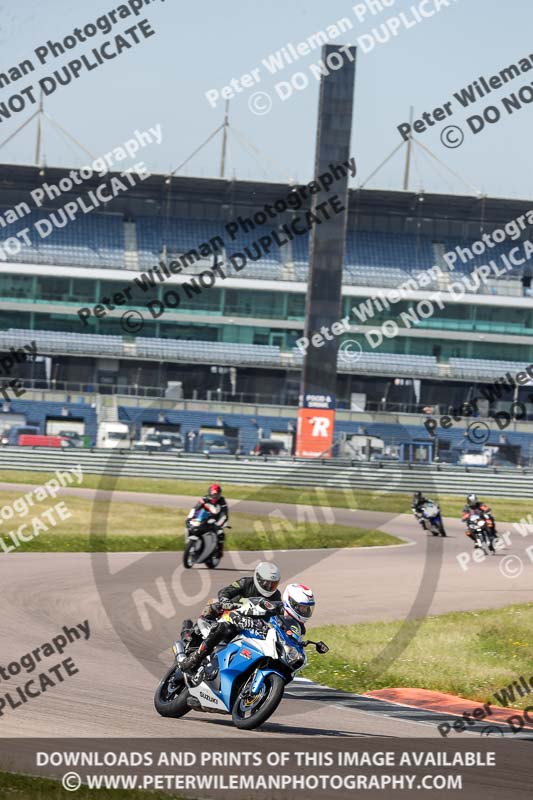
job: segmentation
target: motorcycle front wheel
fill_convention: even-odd
[[[154,701],[154,705],[158,713],[164,717],[168,717],[179,718],[187,713],[192,709],[187,705],[188,689],[182,677],[175,676],[176,670],[176,664],[169,669],[169,670],[161,681],[155,692]]]
[[[265,678],[260,690],[255,695],[248,695],[247,690],[251,684],[253,676],[244,684],[232,707],[232,719],[235,726],[239,729],[249,730],[257,728],[267,720],[274,712],[282,699],[285,685],[285,681],[278,675],[270,672]]]
[[[186,543],[183,555],[183,564],[185,569],[189,569],[193,566],[196,561],[197,541],[193,539]]]

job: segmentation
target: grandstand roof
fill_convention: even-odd
[[[184,214],[186,205],[191,216],[213,218],[225,215],[223,207],[239,206],[243,207],[260,206],[285,195],[288,189],[288,184],[238,180],[185,177],[173,177],[170,188],[166,183],[167,175],[153,174],[142,183],[110,202],[102,211],[137,215]],[[395,215],[406,217],[416,214],[424,218],[478,222],[483,218],[487,224],[506,222],[531,208],[532,201],[463,195],[454,195],[369,189],[350,190],[350,210],[359,214],[376,216]],[[10,207],[28,198],[29,192],[42,182],[56,183],[74,168],[44,167],[44,176],[39,167],[10,164],[1,166],[0,193],[0,206]],[[70,197],[76,196],[99,185],[104,179],[97,176],[84,182]],[[70,196],[65,193],[55,201],[47,201],[46,206],[50,208],[63,206]]]

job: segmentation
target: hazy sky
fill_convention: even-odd
[[[364,47],[369,48],[374,27],[382,38],[381,23],[404,12],[408,30],[401,22],[396,37],[364,54],[360,45],[358,54],[352,152],[359,165],[359,183],[402,141],[396,126],[408,120],[409,106],[414,104],[416,117],[451,100],[453,115],[419,136],[420,141],[471,185],[492,196],[531,197],[533,102],[510,115],[501,100],[526,86],[524,100],[533,99],[533,68],[478,102],[470,109],[462,108],[453,95],[482,75],[487,79],[530,55],[533,67],[533,5],[530,0],[458,0],[416,25],[412,7],[418,8],[423,0],[396,0],[380,14],[354,12],[355,3],[344,0],[281,0],[236,2],[155,0],[136,18],[121,19],[108,36],[101,34],[41,66],[33,51],[49,39],[57,41],[121,4],[115,0],[93,0],[89,5],[61,0],[12,0],[1,5],[1,73],[30,57],[37,67],[33,73],[0,90],[0,102],[65,65],[146,16],[157,33],[90,72],[85,71],[67,86],[60,86],[45,102],[45,110],[97,156],[119,145],[136,130],[162,125],[163,144],[144,148],[142,157],[151,171],[166,172],[180,164],[223,120],[223,101],[212,109],[204,94],[256,69],[260,82],[238,94],[230,103],[230,122],[237,132],[230,132],[227,173],[243,179],[280,180],[288,178],[307,181],[312,175],[319,85],[309,67],[321,59],[317,49],[273,76],[261,61],[290,42],[295,46],[345,16],[354,26],[334,42],[355,44],[365,34]],[[466,186],[420,151],[413,166],[412,188],[448,192],[471,193]],[[79,167],[88,160],[48,124],[44,133],[47,164]],[[2,163],[34,163],[35,124],[1,149]],[[181,174],[211,177],[218,175],[221,142],[218,136],[188,164]],[[368,184],[374,188],[400,189],[403,175],[403,150]],[[465,119],[491,105],[500,109],[501,119],[474,136]],[[309,85],[282,102],[274,86],[298,71],[309,77]],[[456,150],[444,147],[440,138],[443,127],[453,124],[462,128],[466,140]],[[36,109],[28,105],[28,109],[0,122],[0,143]],[[250,98],[257,90],[271,95],[271,112],[259,116],[250,110]],[[445,0],[424,0],[425,11]],[[260,111],[265,107],[266,98],[262,95],[255,99]],[[449,136],[454,142],[458,134],[454,129]],[[252,154],[242,140],[252,144]]]

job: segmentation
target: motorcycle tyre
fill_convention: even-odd
[[[178,718],[183,716],[188,713],[191,709],[187,704],[188,691],[185,682],[183,688],[175,698],[169,701],[164,699],[161,695],[161,691],[176,669],[176,665],[173,665],[164,676],[157,688],[154,697],[154,707],[161,716],[166,717]]]
[[[271,673],[265,677],[265,681],[270,681],[272,685],[272,692],[263,705],[249,718],[243,719],[238,715],[238,709],[241,697],[239,693],[232,707],[232,719],[233,723],[238,729],[247,730],[255,729],[268,720],[277,708],[283,697],[285,682],[280,676],[274,673]]]

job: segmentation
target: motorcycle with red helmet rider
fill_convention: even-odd
[[[189,513],[186,520],[186,542],[183,559],[185,568],[191,568],[194,563],[204,563],[210,568],[217,567],[223,557],[225,536],[224,528],[228,526],[229,513],[226,500],[222,494],[222,487],[218,484],[213,484],[209,486],[207,494],[198,500]]]

